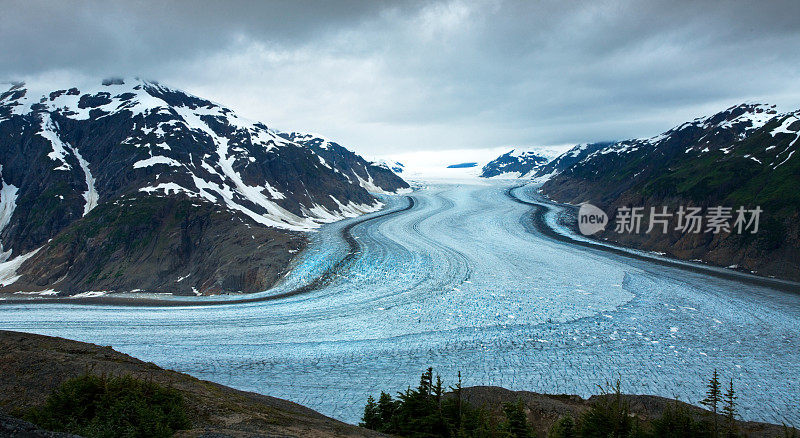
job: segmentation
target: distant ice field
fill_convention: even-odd
[[[480,185],[436,183],[412,194],[413,209],[363,222],[351,230],[363,249],[327,286],[309,293],[274,301],[207,307],[163,308],[93,307],[66,305],[0,305],[0,328],[47,334],[105,345],[159,365],[227,385],[292,400],[344,421],[357,423],[367,396],[417,385],[420,373],[430,365],[450,384],[461,370],[465,385],[496,385],[516,390],[591,395],[599,385],[620,377],[624,392],[674,397],[694,403],[703,398],[704,382],[716,367],[724,379],[734,378],[744,419],[800,425],[800,295],[744,284],[554,241],[525,227],[531,207],[514,202],[504,194],[510,182],[494,181]],[[357,218],[323,226],[282,284],[264,294],[278,293],[309,281],[344,256],[348,249],[339,231]],[[405,196],[385,198],[389,210],[407,205]],[[529,190],[518,190],[517,195],[530,196]]]

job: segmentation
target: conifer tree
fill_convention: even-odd
[[[533,434],[525,413],[523,400],[519,399],[514,403],[503,403],[503,411],[506,417],[506,420],[502,428],[508,438],[530,438]]]
[[[387,432],[392,426],[391,422],[396,410],[395,403],[390,394],[382,391],[377,404],[377,411],[380,418],[380,423],[381,427],[378,430],[382,432]]]
[[[729,386],[724,395],[724,405],[722,409],[727,421],[727,433],[729,437],[736,436],[736,427],[735,418],[737,414],[736,405],[736,399],[738,399],[734,390],[733,380],[731,377]]]
[[[420,395],[426,396],[430,396],[432,392],[433,378],[433,372],[432,367],[429,367],[426,372],[421,375],[419,389]]]
[[[607,382],[605,387],[599,386],[602,396],[597,398],[590,408],[582,414],[578,423],[578,435],[585,438],[625,438],[630,436],[635,426],[628,401],[621,395],[621,382],[618,378],[613,385]]]
[[[700,403],[708,408],[713,413],[714,427],[714,437],[718,436],[718,407],[721,400],[721,391],[718,373],[715,368],[713,374],[707,385],[706,398],[701,401]]]
[[[441,403],[441,399],[443,394],[443,383],[441,377],[437,373],[436,379],[436,383],[433,388],[433,394],[434,392],[436,402],[439,404]]]
[[[455,420],[455,429],[460,431],[462,424],[463,420],[462,397],[462,381],[461,372],[459,369],[458,374],[458,380],[455,386],[450,386],[450,390],[452,391],[455,396],[457,409],[457,417]]]
[[[367,400],[367,403],[364,409],[364,412],[361,423],[359,423],[359,426],[369,429],[374,430],[378,430],[381,425],[381,421],[380,414],[378,410],[378,406],[375,401],[374,397],[370,395]]]

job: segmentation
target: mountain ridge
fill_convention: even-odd
[[[288,140],[308,147],[324,160],[343,172],[345,177],[352,182],[354,178],[362,188],[372,193],[387,194],[406,193],[411,187],[391,169],[387,164],[371,162],[358,155],[336,142],[327,139],[316,134],[312,134],[296,132],[277,132],[278,135]]]
[[[796,280],[800,278],[795,262],[800,256],[797,221],[800,210],[800,197],[794,188],[800,181],[800,159],[795,156],[800,128],[797,111],[779,114],[772,105],[747,103],[733,106],[712,115],[681,124],[655,137],[614,142],[579,145],[541,169],[535,177],[547,180],[540,188],[544,194],[557,201],[575,204],[588,201],[610,213],[610,223],[615,223],[619,208],[645,206],[644,224],[648,223],[650,206],[666,207],[674,213],[680,206],[706,209],[717,206],[752,209],[759,207],[765,209],[758,234],[716,233],[683,233],[677,230],[677,218],[672,218],[667,233],[617,233],[608,228],[597,236],[641,249],[662,252],[686,260],[699,259],[713,264]]]
[[[484,165],[479,176],[485,178],[525,178],[537,172],[540,168],[552,160],[541,152],[535,149],[531,150],[526,150],[516,148],[498,157]]]

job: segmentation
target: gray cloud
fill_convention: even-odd
[[[278,128],[317,131],[372,155],[414,150],[557,144],[657,134],[675,124],[749,98],[777,103],[785,110],[800,109],[800,3],[792,0],[769,2],[610,2],[443,1],[439,2],[54,2],[20,1],[5,4],[0,36],[5,48],[0,60],[0,79],[63,77],[144,76],[208,97]]]

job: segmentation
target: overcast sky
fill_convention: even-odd
[[[115,76],[140,76],[220,102],[244,115],[278,129],[317,132],[368,155],[388,155],[423,150],[498,148],[502,146],[556,145],[654,135],[684,121],[748,100],[776,103],[783,112],[800,108],[800,1],[572,2],[495,1],[387,2],[371,1],[203,2],[173,1],[83,2],[5,1],[0,22],[0,80],[57,81]]]

